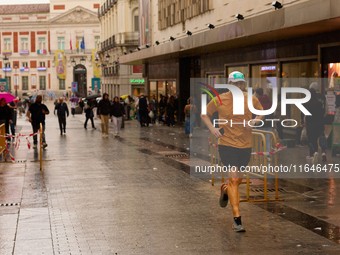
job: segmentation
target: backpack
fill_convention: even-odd
[[[143,97],[139,99],[139,109],[142,110],[146,110],[147,108],[147,101],[145,97]]]

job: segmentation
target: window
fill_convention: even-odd
[[[42,50],[46,49],[45,46],[45,38],[38,38],[38,49]]]
[[[65,79],[59,79],[59,90],[65,90]]]
[[[5,67],[11,67],[10,63],[5,63]]]
[[[21,38],[21,50],[28,50],[28,38]]]
[[[22,90],[28,90],[28,76],[22,76]]]
[[[22,62],[22,67],[28,67],[28,63],[26,62]]]
[[[5,38],[4,41],[4,50],[9,51],[11,51],[11,39],[9,38]]]
[[[39,67],[45,67],[45,62],[39,62]]]
[[[100,45],[100,36],[95,36],[95,49],[98,50]]]
[[[42,90],[46,90],[46,76],[39,76],[39,89]]]
[[[58,50],[65,50],[65,37],[58,37]]]
[[[137,32],[139,31],[139,16],[134,16],[134,31]]]

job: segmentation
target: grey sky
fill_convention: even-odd
[[[7,0],[0,0],[0,5],[7,5],[24,4],[31,4],[46,3],[50,3],[50,1],[48,0],[9,0],[11,1]]]

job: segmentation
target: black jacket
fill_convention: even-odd
[[[98,107],[98,109],[97,114],[100,115],[106,115],[110,114],[111,110],[111,104],[109,100],[105,100],[103,99],[99,102]]]
[[[111,107],[111,114],[109,115],[116,117],[121,117],[125,114],[125,110],[123,104],[114,102]]]
[[[57,111],[57,115],[65,116],[65,114],[66,112],[68,117],[69,116],[69,112],[67,104],[64,102],[61,104],[56,104],[55,108]]]
[[[6,126],[9,122],[9,121],[11,118],[12,117],[11,110],[6,104],[4,107],[0,107],[0,124],[6,123]]]

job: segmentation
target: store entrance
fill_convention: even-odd
[[[87,71],[85,66],[80,64],[79,64],[74,67],[74,77],[73,81],[78,83],[78,88],[75,96],[80,97],[86,97],[87,95]]]

